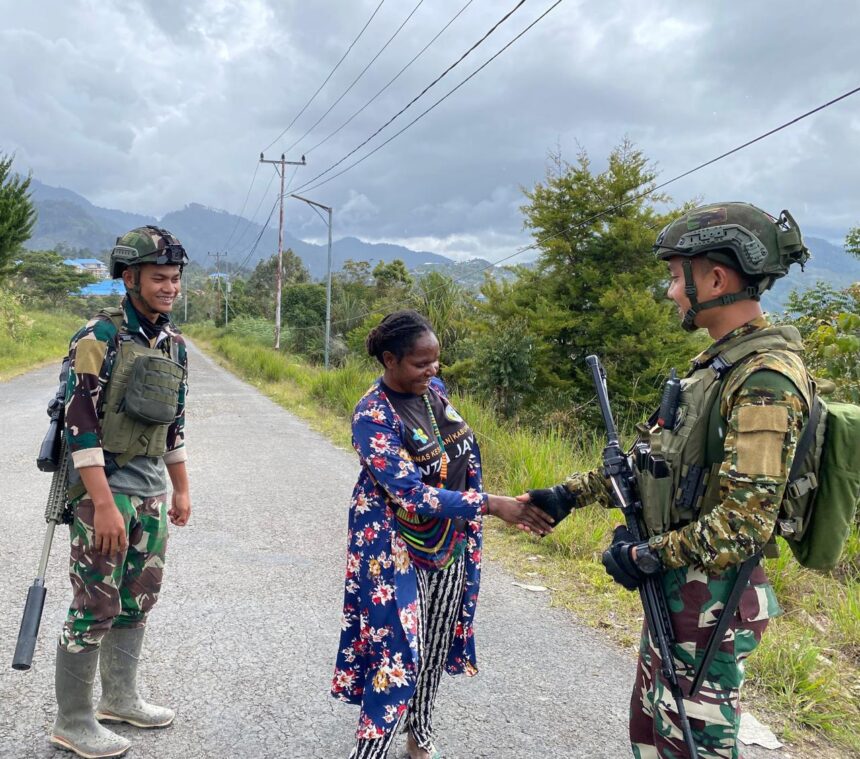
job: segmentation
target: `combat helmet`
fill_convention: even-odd
[[[684,318],[683,327],[690,331],[695,330],[694,320],[697,313],[705,309],[726,305],[745,299],[759,300],[762,294],[772,286],[775,280],[786,275],[791,264],[798,263],[803,267],[810,254],[803,242],[800,230],[791,214],[786,209],[776,218],[749,203],[728,202],[711,204],[693,209],[670,223],[659,234],[652,249],[661,260],[682,256],[686,292],[691,306]],[[692,272],[691,259],[700,255],[730,267],[740,272],[749,284],[741,291],[704,302],[698,302]]]
[[[185,249],[176,237],[166,230],[155,226],[150,225],[136,228],[117,238],[116,243],[110,254],[110,274],[113,279],[119,278],[127,267],[146,263],[178,265],[183,268],[189,261]]]

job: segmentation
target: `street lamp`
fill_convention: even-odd
[[[306,198],[292,193],[291,197],[309,204],[322,219],[322,215],[317,210],[318,207],[328,212],[328,244],[327,267],[326,308],[326,320],[324,354],[324,364],[326,371],[329,367],[330,338],[331,316],[331,261],[332,239],[332,208]]]

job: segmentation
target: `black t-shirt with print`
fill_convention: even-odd
[[[423,482],[434,487],[440,486],[441,453],[423,397],[418,395],[400,393],[381,383],[383,390],[403,422],[406,429],[403,444],[419,471]],[[448,457],[447,477],[444,485],[447,490],[466,491],[469,455],[475,444],[473,432],[451,405],[431,389],[427,393]]]

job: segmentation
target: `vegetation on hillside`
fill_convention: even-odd
[[[187,268],[175,317],[246,376],[256,381],[277,400],[326,426],[326,431],[346,444],[348,414],[378,369],[364,353],[364,337],[385,313],[409,305],[428,315],[441,339],[443,374],[482,443],[491,489],[512,493],[556,483],[567,472],[597,465],[601,441],[583,356],[597,352],[605,362],[621,428],[629,430],[657,401],[662,379],[673,365],[680,370],[708,341],[706,334],[685,334],[665,297],[665,268],[649,253],[655,236],[671,214],[660,211],[670,199],[642,195],[655,184],[655,171],[637,148],[625,141],[612,152],[603,171],[596,172],[584,151],[572,163],[551,154],[545,179],[524,191],[524,225],[531,230],[539,255],[536,265],[512,267],[504,280],[486,278],[479,293],[436,270],[417,275],[397,261],[377,265],[352,260],[333,276],[331,357],[335,369],[321,370],[325,336],[326,292],[324,283],[313,282],[301,260],[289,250],[282,255],[281,353],[272,350],[277,257],[264,260],[245,276],[210,278],[199,265]],[[753,686],[767,694],[766,703],[782,715],[784,735],[790,735],[794,725],[814,728],[855,751],[860,749],[860,533],[856,528],[838,571],[824,576],[801,569],[787,552],[768,568],[786,614],[777,620],[748,669]],[[24,253],[20,246],[32,227],[26,180],[9,180],[9,159],[0,157],[0,204],[14,199],[17,224],[0,225],[0,271],[6,263],[5,280],[0,279],[0,378],[31,364],[63,355],[70,334],[103,302],[70,296],[85,280],[61,263],[66,251]],[[539,543],[499,530],[492,545],[522,571],[525,557],[538,557],[528,570],[539,572],[564,603],[628,644],[639,613],[635,598],[612,585],[595,559],[609,540],[612,515],[590,512],[567,519],[552,537]],[[790,298],[780,321],[796,325],[805,337],[808,364],[817,378],[840,399],[860,401],[860,283],[841,289],[826,284]],[[849,235],[847,249],[860,257],[860,227]]]

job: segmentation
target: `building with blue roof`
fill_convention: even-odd
[[[82,296],[94,296],[125,295],[125,287],[121,279],[105,279],[99,282],[87,285],[79,290],[75,295]]]
[[[107,265],[102,260],[91,258],[68,258],[63,261],[64,264],[72,267],[77,271],[92,275],[105,280],[109,274]]]

